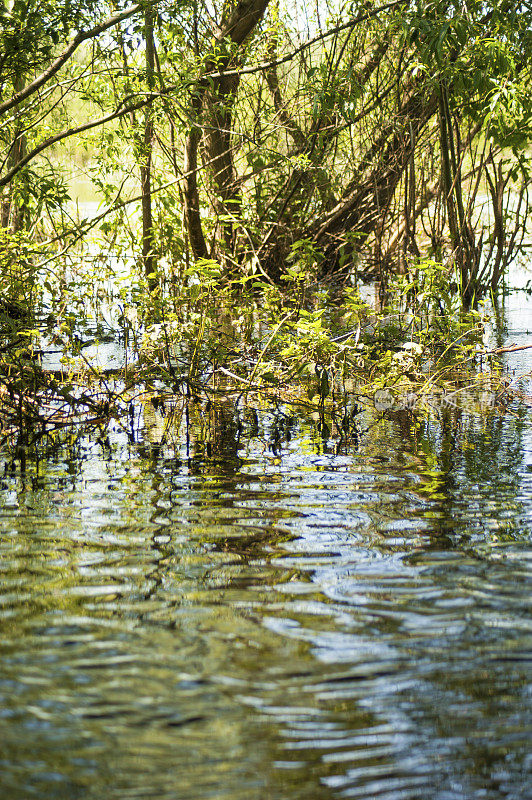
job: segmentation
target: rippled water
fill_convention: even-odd
[[[347,797],[386,800],[458,800],[532,797],[532,625],[531,620],[532,430],[527,403],[482,417],[459,410],[415,424],[408,413],[361,416],[358,436],[339,449],[321,439],[314,421],[283,409],[255,414],[243,409],[239,424],[228,407],[218,409],[213,427],[192,408],[188,446],[183,425],[166,430],[166,443],[160,441],[165,419],[147,409],[129,432],[118,428],[63,443],[54,455],[28,465],[25,475],[7,461],[0,485],[0,796],[8,800],[154,798],[188,800],[281,800]]]

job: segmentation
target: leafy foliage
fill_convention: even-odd
[[[360,384],[424,386],[423,363],[451,373],[461,359],[474,360],[482,318],[476,309],[482,296],[499,288],[509,264],[523,252],[527,229],[532,124],[530,4],[473,0],[419,0],[405,3],[341,2],[306,9],[305,20],[276,0],[205,4],[183,0],[147,0],[132,6],[83,0],[15,0],[0,9],[0,148],[1,230],[3,246],[0,277],[9,304],[41,303],[58,318],[55,333],[67,349],[76,350],[74,314],[96,314],[101,291],[119,305],[124,337],[144,338],[143,364],[172,386],[203,384],[224,369],[242,391],[287,388],[292,381],[304,385],[308,402],[331,403],[340,382],[355,378]],[[378,280],[382,297],[395,300],[382,318],[360,300],[360,278]],[[74,206],[79,177],[89,188],[93,207]]]

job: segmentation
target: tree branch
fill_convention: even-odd
[[[121,12],[107,18],[97,25],[86,31],[80,31],[61,54],[51,63],[49,67],[45,70],[30,83],[7,100],[0,104],[0,114],[5,113],[22,102],[37,91],[51,79],[71,57],[80,44],[89,39],[93,38],[137,13],[143,6],[139,3]]]
[[[265,71],[291,61],[295,57],[306,49],[317,43],[377,16],[379,13],[404,5],[404,0],[395,0],[395,1],[379,7],[369,12],[360,15],[330,29],[306,41],[286,55],[272,61],[262,62],[253,66],[213,72],[208,72],[201,76],[204,78],[213,78],[239,76],[247,75]]]
[[[68,137],[78,134],[107,123],[139,109],[147,105],[163,93],[155,92],[148,95],[136,103],[119,108],[106,116],[101,118],[67,130],[50,137],[29,152],[0,179],[0,187],[7,185],[19,171],[44,150]],[[123,101],[122,106],[127,101]]]

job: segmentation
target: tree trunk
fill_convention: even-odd
[[[24,227],[26,214],[23,206],[19,203],[15,202],[13,195],[13,184],[9,184],[2,193],[1,204],[1,224],[3,228],[9,228],[14,232],[21,231]],[[14,136],[6,162],[6,171],[8,172],[17,165],[25,157],[27,150],[27,139],[25,134],[16,130]],[[23,75],[19,75],[15,77],[13,86],[15,94],[22,91],[25,85],[25,79]]]
[[[433,93],[427,97],[422,89],[412,91],[400,108],[394,121],[384,128],[381,133],[363,157],[341,200],[333,210],[323,215],[311,227],[308,233],[314,242],[322,247],[325,253],[324,271],[335,271],[339,265],[341,250],[346,242],[346,234],[356,234],[358,245],[374,230],[393,197],[403,173],[410,161],[415,144],[422,130],[438,109],[437,95]]]
[[[151,104],[146,107],[144,125],[144,134],[141,159],[142,218],[142,254],[144,271],[151,293],[158,289],[158,279],[156,273],[157,267],[156,263],[151,190],[153,139],[154,134],[153,109]],[[154,11],[152,6],[147,6],[144,12],[145,56],[147,85],[150,92],[154,91],[155,57],[155,51],[153,34],[154,20]]]
[[[193,256],[197,259],[207,257],[208,253],[202,226],[198,186],[198,150],[202,138],[204,146],[203,157],[205,170],[211,178],[214,194],[213,206],[222,219],[223,237],[226,252],[231,255],[235,248],[236,240],[234,224],[240,213],[240,196],[237,186],[232,150],[231,136],[234,99],[239,85],[239,75],[224,76],[223,72],[230,65],[234,67],[242,64],[245,54],[243,45],[259,23],[270,0],[241,0],[232,10],[229,2],[223,13],[221,24],[214,37],[217,54],[221,54],[215,61],[210,56],[203,61],[202,73],[192,91],[192,98],[189,112],[191,127],[185,142],[184,177],[184,220]],[[209,73],[215,73],[214,77],[206,78]]]

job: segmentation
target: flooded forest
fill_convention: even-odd
[[[532,9],[529,3],[482,0],[141,0],[0,0],[0,796],[17,800],[527,800],[532,782],[532,282],[530,207],[532,176]]]

